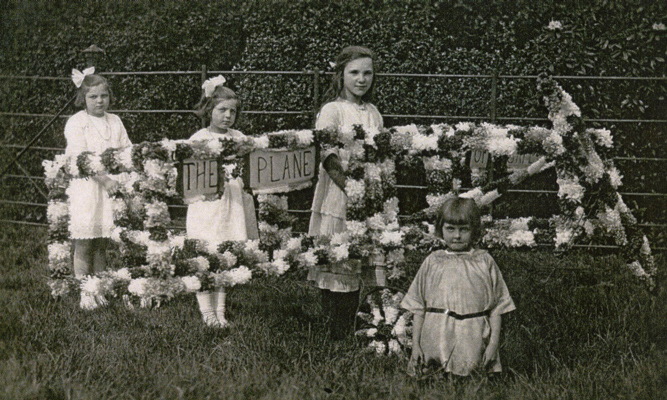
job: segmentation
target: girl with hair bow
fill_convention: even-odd
[[[99,175],[88,179],[73,179],[67,191],[69,198],[70,220],[69,227],[74,249],[74,276],[79,278],[106,270],[106,249],[114,227],[112,201],[108,195],[116,191],[118,183],[112,176]],[[99,75],[94,74],[94,66],[82,71],[72,70],[72,79],[78,90],[74,105],[83,108],[68,119],[64,131],[67,142],[66,154],[75,157],[86,151],[101,154],[105,149],[127,147],[132,145],[121,119],[117,115],[106,113],[112,99],[112,93],[106,79]],[[82,305],[91,299],[81,298]]]
[[[243,191],[243,182],[241,178],[236,178],[225,183],[224,192],[220,199],[211,201],[200,200],[187,206],[186,230],[188,238],[204,240],[210,243],[219,243],[225,241],[245,241],[259,238],[253,196]],[[231,128],[237,119],[240,111],[239,99],[234,91],[223,85],[226,81],[222,75],[204,81],[202,97],[197,107],[196,114],[208,122],[208,127],[201,129],[191,136],[189,140],[217,140],[222,139],[243,140],[246,136],[239,131]],[[226,293],[223,286],[214,291],[201,291],[197,293],[198,304],[205,324],[212,327],[224,328],[228,325],[225,315]]]

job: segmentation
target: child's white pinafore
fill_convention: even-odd
[[[253,226],[247,227],[246,211],[244,207],[243,182],[240,177],[226,182],[223,194],[220,199],[211,201],[197,201],[188,206],[186,222],[186,231],[188,238],[204,240],[210,242],[217,243],[225,241],[241,241],[249,239],[248,230],[253,231]],[[220,138],[227,138],[244,137],[245,135],[237,130],[229,129],[227,134],[223,134],[210,132],[208,128],[204,128],[195,133],[189,140],[216,140]],[[252,211],[254,215],[254,206]]]
[[[329,235],[345,231],[346,225],[347,197],[343,190],[338,187],[320,163],[318,179],[311,209],[311,217],[309,227],[309,235],[314,236]],[[339,98],[338,100],[325,104],[318,115],[316,123],[316,129],[334,128],[339,129],[350,129],[355,125],[360,125],[366,129],[382,130],[383,124],[382,118],[376,107],[368,103],[361,105]],[[313,281],[319,288],[339,292],[349,292],[359,290],[359,274],[344,274],[331,271],[329,266],[324,270],[316,266],[309,271],[308,280]],[[343,168],[347,170],[350,154],[346,150],[334,148],[320,155],[322,162],[329,155],[333,153],[339,156]]]
[[[448,309],[460,315],[471,314],[489,310],[492,317],[512,311],[515,307],[498,266],[487,251],[475,249],[467,253],[452,253],[445,250],[436,251],[428,256],[420,268],[400,306],[414,313],[423,313],[426,308]],[[444,370],[453,374],[467,376],[481,361],[490,337],[489,317],[485,316],[460,320],[443,313],[425,312],[420,344],[424,357],[424,363],[434,362],[443,366]],[[493,372],[501,372],[500,358],[496,355],[495,362],[488,369]]]
[[[67,193],[69,197],[70,221],[69,226],[70,234],[73,239],[87,239],[103,237],[110,237],[114,228],[113,217],[113,206],[112,202],[103,186],[93,179],[73,179],[70,183]],[[67,142],[66,155],[76,156],[82,152],[89,151],[100,154],[106,149],[127,147],[132,145],[120,117],[113,114],[105,113],[104,117],[93,117],[83,110],[70,117],[66,124],[64,132]]]

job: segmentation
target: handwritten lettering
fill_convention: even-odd
[[[286,151],[272,150],[259,150],[250,154],[250,187],[256,190],[294,185],[306,182],[314,178],[315,153],[313,148]]]

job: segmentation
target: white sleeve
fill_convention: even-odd
[[[340,117],[340,113],[338,108],[334,102],[331,102],[324,105],[318,114],[315,126],[315,129],[338,128],[341,124],[342,121]]]
[[[132,142],[130,140],[125,127],[120,118],[120,117],[116,116],[117,121],[120,127],[120,136],[119,140],[120,144],[120,147],[127,147],[132,146]]]
[[[77,113],[75,115],[69,118],[65,126],[64,134],[67,141],[66,154],[71,155],[77,155],[84,151],[88,151],[85,135],[85,125],[81,123],[80,118],[77,118]]]

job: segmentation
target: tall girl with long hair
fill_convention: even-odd
[[[350,46],[343,49],[335,59],[334,74],[329,90],[325,94],[326,100],[317,117],[315,128],[342,130],[359,124],[366,129],[382,130],[383,124],[382,117],[375,106],[370,103],[375,82],[375,57],[372,51],[365,47],[357,46]],[[313,201],[309,230],[310,236],[330,235],[345,231],[346,223],[347,197],[345,193],[346,171],[350,156],[349,152],[343,149],[331,149],[323,154]],[[323,313],[329,317],[329,327],[333,337],[343,337],[352,327],[359,299],[360,273],[338,268],[334,265],[312,267],[307,277],[321,290],[322,296]]]

